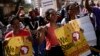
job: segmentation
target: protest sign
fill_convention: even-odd
[[[41,5],[40,12],[41,14],[39,15],[43,16],[46,11],[51,8],[55,9],[56,11],[57,9],[57,5],[56,0],[41,0]]]
[[[68,0],[71,2],[69,3],[78,2],[76,3],[81,4],[81,0]]]
[[[33,56],[32,49],[33,51],[32,46],[31,40],[30,42],[28,38],[29,37],[24,37],[16,36],[18,37],[14,37],[9,40],[7,45],[5,46],[4,47],[5,51],[5,55],[8,56]]]
[[[66,56],[78,56],[85,52],[89,50],[89,45],[88,45],[86,40],[83,34],[80,30],[80,26],[79,28],[77,21],[75,20],[71,21],[69,22],[71,23],[68,23],[60,28],[56,29],[55,32],[56,35],[59,41],[63,51],[65,55]]]

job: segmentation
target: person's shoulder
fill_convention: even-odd
[[[21,29],[21,32],[27,33],[29,30],[25,28],[26,29]]]
[[[44,17],[40,16],[39,16],[34,17],[38,19],[36,20],[41,20],[42,19],[43,21]]]
[[[45,17],[39,16],[36,17],[43,18]]]
[[[11,31],[5,34],[5,38],[13,37],[12,36],[13,31]]]
[[[94,6],[90,8],[92,8],[92,10],[100,10],[98,7]]]
[[[24,34],[22,35],[30,36],[31,35],[28,29],[23,29],[20,31]]]
[[[100,13],[100,9],[97,7],[92,7],[92,12],[95,13]]]

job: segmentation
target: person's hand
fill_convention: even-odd
[[[6,39],[3,43],[3,46],[6,46],[7,45],[9,41],[7,40]]]
[[[27,38],[31,43],[33,41],[32,36],[28,36]]]
[[[80,28],[80,30],[83,34],[84,33],[84,29]]]
[[[5,38],[3,42],[3,46],[6,46],[11,38]]]

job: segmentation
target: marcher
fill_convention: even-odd
[[[39,44],[38,39],[41,38],[37,35],[39,34],[38,27],[45,25],[46,25],[46,23],[43,17],[42,17],[36,14],[38,13],[36,13],[37,11],[33,9],[30,9],[29,14],[30,21],[29,24],[30,22],[29,27],[32,33],[33,43],[34,44],[33,47],[35,52],[35,56],[39,56],[37,55],[44,56],[45,54],[45,39],[42,44]]]
[[[99,50],[100,48],[100,33],[99,35],[100,31],[100,18],[99,20],[100,16],[100,9],[97,7],[93,7],[95,6],[90,7],[89,2],[89,0],[86,0],[85,3],[85,5],[88,11],[93,13],[94,14],[96,18],[95,23],[96,21],[96,27],[95,27],[97,39],[97,46]]]
[[[31,34],[28,30],[22,29],[20,29],[20,23],[18,19],[18,17],[14,17],[11,21],[10,23],[12,27],[12,30],[5,35],[4,40],[3,46],[7,45],[10,39],[15,37],[19,37],[18,36],[22,38],[27,37],[29,41],[30,40],[32,43]]]
[[[64,54],[62,50],[58,40],[54,32],[55,29],[59,28],[59,25],[58,27],[56,23],[57,19],[57,15],[55,10],[53,9],[48,9],[46,12],[45,17],[46,15],[46,18],[48,21],[49,22],[46,28],[44,28],[40,29],[40,34],[41,38],[40,36],[40,41],[42,41],[45,39],[46,36],[46,56],[64,56]],[[41,43],[42,42],[40,42],[40,43]]]
[[[79,5],[76,3],[72,3],[66,7],[66,11],[69,13],[65,15],[69,16],[67,18],[63,18],[63,19],[61,23],[61,24],[65,24],[72,20],[76,19],[79,14],[80,10],[79,9]]]

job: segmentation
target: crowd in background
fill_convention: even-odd
[[[28,14],[26,14],[23,6],[20,6],[17,13],[15,14],[17,15],[11,14],[8,18],[6,23],[5,23],[1,21],[0,22],[0,37],[1,45],[5,46],[5,39],[13,36],[9,35],[11,34],[18,35],[23,35],[24,33],[25,37],[27,34],[27,36],[31,36],[33,46],[34,54],[36,56],[57,56],[61,55],[59,56],[64,56],[63,50],[62,52],[58,39],[57,41],[57,38],[54,33],[54,30],[64,25],[70,21],[75,19],[83,17],[87,15],[89,15],[89,16],[94,27],[95,32],[97,37],[97,44],[96,48],[100,50],[100,3],[96,4],[95,4],[93,0],[91,0],[91,2],[89,5],[89,0],[82,0],[80,5],[76,2],[70,3],[65,6],[60,9],[62,10],[56,11],[53,9],[52,8],[47,10],[44,17],[42,16],[40,16],[39,11],[36,7],[35,9],[31,8],[29,9]],[[84,29],[82,29],[80,30],[84,32]],[[82,3],[85,1],[85,4]],[[25,31],[26,29],[27,31],[27,32]],[[98,55],[98,54],[99,53],[95,54]]]

